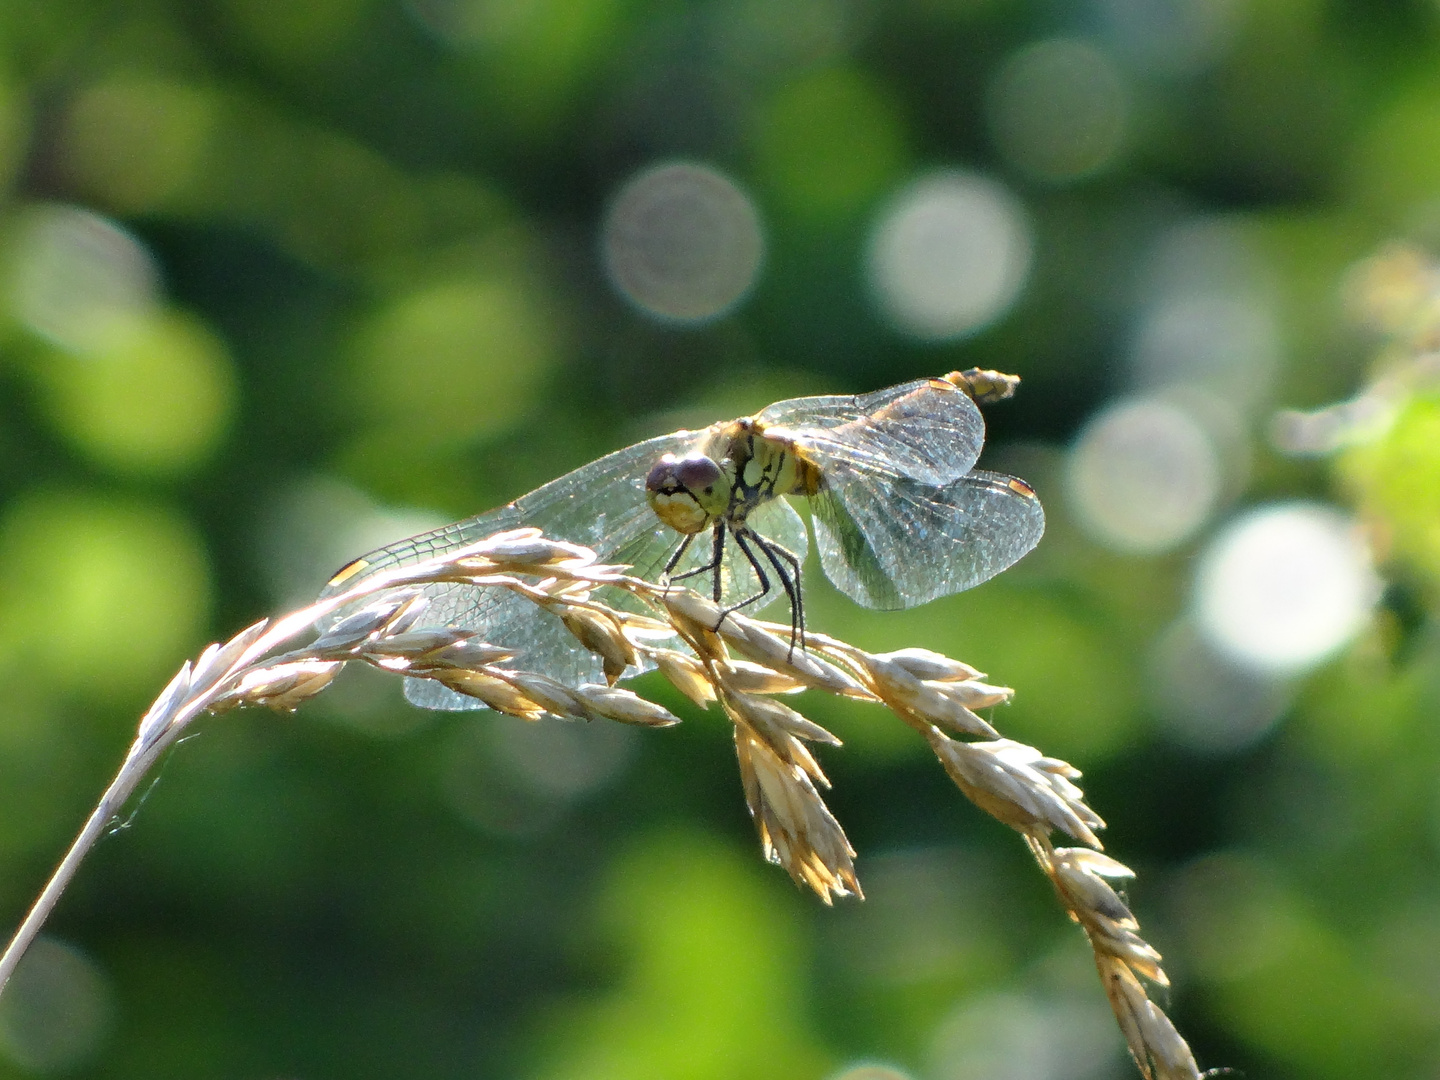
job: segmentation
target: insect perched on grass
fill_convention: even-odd
[[[640,577],[678,581],[709,575],[709,593],[728,613],[783,593],[789,600],[795,640],[803,640],[804,611],[799,572],[808,549],[805,525],[785,497],[808,498],[822,568],[839,589],[867,608],[902,609],[978,585],[1014,563],[1036,545],[1044,530],[1043,510],[1032,488],[1022,480],[973,468],[984,441],[984,424],[977,405],[1010,396],[1017,378],[973,369],[864,394],[803,397],[778,402],[749,417],[659,436],[607,455],[485,514],[388,545],[347,565],[332,578],[322,597],[376,572],[435,556],[502,530],[534,525],[550,536],[589,546],[605,560],[630,565]],[[427,623],[468,629],[523,656],[527,666],[565,680],[595,680],[594,659],[575,647],[565,627],[515,596],[460,584],[431,585]],[[477,703],[432,681],[407,680],[406,695],[419,706],[443,709],[477,708]],[[708,531],[709,545],[692,543]]]

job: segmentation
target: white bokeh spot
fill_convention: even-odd
[[[1173,547],[1192,536],[1209,517],[1221,492],[1221,465],[1214,442],[1202,425],[1177,406],[1159,400],[1131,399],[1113,404],[1090,419],[1080,433],[1067,459],[1066,488],[1080,524],[1098,542],[1126,553],[1157,553]]]
[[[896,194],[882,211],[872,233],[868,256],[870,282],[885,315],[898,330],[923,340],[940,341],[972,334],[999,318],[1016,300],[1032,267],[1033,237],[1024,205],[1002,185],[990,178],[959,171],[946,171],[917,179]]]
[[[108,219],[78,207],[57,204],[32,207],[22,217],[13,253],[8,302],[17,320],[34,333],[71,352],[84,353],[101,348],[114,333],[150,312],[159,301],[159,273],[150,252],[135,236]]]
[[[1354,523],[1333,508],[1313,503],[1289,503],[1258,509],[1235,521],[1214,540],[1201,559],[1196,578],[1194,601],[1197,627],[1220,652],[1252,668],[1277,673],[1298,673],[1319,663],[1338,650],[1360,630],[1379,597],[1381,584],[1372,566],[1370,554]]]
[[[730,178],[704,165],[682,162],[654,166],[629,179],[612,201],[602,226],[601,247],[605,269],[616,290],[643,313],[662,322],[691,324],[707,322],[733,309],[752,288],[760,272],[764,251],[764,238],[758,212],[751,198]]]
[[[1052,182],[1067,182],[1100,172],[1115,161],[1126,139],[1130,112],[1127,92],[1115,64],[1095,47],[1079,39],[1057,38],[1028,45],[1006,60],[988,90],[987,103],[991,132],[1002,155],[1018,168],[1036,178]]]

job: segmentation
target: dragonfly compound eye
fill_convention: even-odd
[[[680,486],[698,497],[713,494],[722,483],[724,476],[722,469],[714,460],[702,454],[688,455],[676,462],[676,477]]]
[[[709,526],[717,512],[716,507],[723,507],[728,500],[728,489],[722,469],[715,461],[698,452],[679,458],[667,453],[652,468],[646,478],[647,498],[656,515],[667,525],[681,533],[690,534],[698,532]]]

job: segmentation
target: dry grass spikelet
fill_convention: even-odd
[[[1150,998],[1142,985],[1127,966],[1104,957],[1097,957],[1097,965],[1115,1016],[1132,1055],[1145,1080],[1199,1080],[1202,1074],[1188,1045],[1168,1017]]]
[[[563,623],[584,648],[600,657],[607,680],[613,685],[626,669],[638,665],[634,647],[624,632],[625,624],[617,614],[586,609],[573,604],[562,605],[560,616]]]
[[[830,785],[812,747],[840,747],[840,739],[779,698],[806,689],[879,704],[923,737],[957,787],[978,808],[1022,834],[1067,912],[1085,932],[1117,1021],[1146,1080],[1198,1080],[1200,1074],[1188,1047],[1143,984],[1166,985],[1159,954],[1140,936],[1139,924],[1110,882],[1130,878],[1129,868],[1098,852],[1103,821],[1085,802],[1078,769],[1005,737],[975,711],[1002,704],[1014,694],[968,664],[919,647],[876,655],[808,629],[800,642],[790,628],[727,612],[695,593],[634,578],[578,545],[548,539],[532,528],[503,532],[429,560],[371,575],[345,591],[276,620],[262,620],[185,664],[140,721],[134,743],[115,778],[0,960],[0,990],[91,847],[161,755],[197,716],[254,704],[289,711],[322,690],[351,659],[410,678],[432,679],[499,712],[538,722],[547,717],[659,727],[680,723],[670,711],[614,683],[626,673],[654,666],[687,698],[703,709],[717,703],[732,727],[742,788],[765,855],[824,900],[863,895],[855,868],[855,851],[820,793]],[[569,685],[506,641],[486,641],[469,628],[431,624],[424,588],[438,583],[462,583],[480,589],[504,589],[561,618],[579,648],[597,657],[607,682]],[[605,590],[618,590],[654,613],[654,618],[604,603]],[[1058,831],[1087,847],[1054,848],[1049,838]],[[310,642],[281,651],[302,637]]]
[[[863,896],[853,865],[855,853],[840,825],[817,792],[808,769],[782,758],[768,742],[742,721],[736,723],[734,737],[746,801],[759,833],[765,858],[783,866],[797,882],[809,887],[828,905],[834,897]]]
[[[716,693],[704,665],[693,656],[668,649],[655,649],[647,655],[673,686],[702,709],[716,700]]]
[[[970,800],[986,812],[1028,836],[1045,836],[1055,829],[1099,849],[1102,845],[1093,830],[1104,827],[1103,821],[1083,802],[1083,792],[1070,781],[1081,774],[1065,762],[1047,757],[1033,747],[1007,739],[971,743],[950,739],[933,726],[927,734],[930,744],[951,778]]]

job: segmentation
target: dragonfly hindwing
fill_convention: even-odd
[[[841,499],[833,491],[823,490],[811,499],[817,543],[826,575],[839,588],[858,603],[871,608],[894,610],[908,605],[863,532]]]

